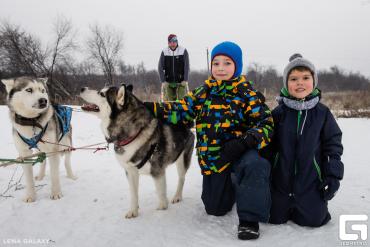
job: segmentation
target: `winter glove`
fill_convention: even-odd
[[[256,143],[256,141],[253,135],[249,134],[246,134],[236,139],[232,139],[224,144],[221,149],[220,160],[220,164],[225,164],[230,162],[232,163],[240,159],[243,154],[249,149],[255,147]]]
[[[322,194],[322,198],[327,201],[331,200],[334,197],[340,186],[339,178],[331,177],[330,176],[326,178],[320,186],[320,190]]]

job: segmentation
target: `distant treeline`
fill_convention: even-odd
[[[55,79],[59,81],[70,94],[67,98],[63,92],[56,90],[52,93],[55,101],[62,103],[76,103],[76,96],[80,93],[80,88],[86,86],[98,89],[103,87],[107,83],[104,75],[91,73],[87,73],[77,68],[59,68],[58,66],[54,75]],[[141,99],[155,100],[159,97],[161,85],[160,84],[157,70],[146,70],[143,64],[136,66],[128,66],[121,63],[121,69],[113,77],[115,84],[118,85],[123,82],[134,86],[135,93],[139,95]],[[327,92],[360,91],[370,91],[370,80],[362,75],[357,73],[346,73],[337,67],[333,67],[329,70],[323,70],[318,72],[319,80],[319,87],[322,91]],[[247,79],[253,81],[255,88],[270,95],[277,95],[282,86],[282,75],[272,68],[261,70],[256,70],[255,66],[248,69],[247,75]],[[189,88],[193,89],[201,85],[208,76],[207,71],[191,71],[189,78]],[[25,75],[21,73],[10,73],[2,68],[0,68],[0,78],[7,78]],[[0,102],[5,103],[5,88],[0,84]]]
[[[53,31],[54,35],[52,40],[46,44],[42,43],[39,38],[27,32],[18,26],[7,22],[0,22],[0,79],[26,75],[49,78],[49,87],[53,100],[62,103],[78,103],[78,95],[81,87],[87,86],[99,89],[105,85],[118,85],[123,82],[134,85],[135,92],[140,98],[148,100],[155,100],[159,98],[161,87],[157,70],[146,70],[144,63],[136,65],[128,65],[122,60],[123,54],[122,50],[123,44],[122,33],[111,26],[101,26],[97,24],[90,26],[90,35],[80,44],[75,43],[76,35],[71,22],[63,17],[59,17],[54,21]],[[347,72],[336,65],[327,70],[318,70],[319,87],[323,92],[356,91],[370,91],[370,79],[358,73]],[[253,63],[247,68],[247,79],[253,81],[256,88],[269,95],[277,95],[282,86],[282,73],[271,67]],[[189,77],[189,85],[191,89],[201,85],[208,76],[208,71],[196,71],[192,70]],[[0,103],[5,103],[5,87],[0,83]],[[78,62],[77,56],[81,58],[82,62]],[[160,59],[154,56],[155,60]]]

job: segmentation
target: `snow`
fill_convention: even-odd
[[[61,183],[64,196],[61,200],[49,200],[50,186],[48,171],[44,180],[38,182],[37,202],[27,204],[22,201],[24,190],[12,188],[7,194],[13,197],[0,197],[0,246],[14,246],[26,243],[54,246],[220,246],[304,246],[339,246],[343,243],[339,238],[339,216],[343,214],[369,214],[370,208],[369,156],[370,126],[370,119],[338,119],[339,124],[343,132],[345,176],[338,194],[329,204],[332,220],[325,226],[316,229],[299,226],[291,222],[278,226],[261,223],[261,237],[256,241],[247,242],[238,240],[236,236],[238,219],[235,210],[223,217],[208,216],[205,212],[200,197],[201,193],[202,179],[195,155],[193,155],[192,164],[188,172],[184,189],[184,200],[177,204],[170,204],[168,210],[162,211],[156,210],[158,202],[152,179],[147,176],[141,176],[139,191],[140,209],[138,218],[125,220],[124,216],[129,207],[129,189],[124,171],[115,160],[113,150],[96,152],[88,151],[75,151],[72,156],[72,168],[79,179],[75,181],[65,178],[65,167],[61,164]],[[72,117],[74,145],[77,147],[104,141],[99,126],[99,120],[93,116],[82,112],[74,112]],[[4,106],[0,106],[0,158],[14,158],[18,156],[11,135],[11,126],[7,116],[9,110]],[[15,172],[13,183],[19,179],[22,173],[21,167],[15,165],[0,169],[0,194],[7,189],[11,176]],[[177,181],[176,167],[172,166],[167,171],[167,188],[169,200],[174,195]],[[33,169],[37,175],[38,165]]]

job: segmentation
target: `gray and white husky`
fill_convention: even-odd
[[[45,78],[19,77],[14,79],[6,79],[2,80],[7,92],[7,104],[9,108],[9,114],[13,129],[13,136],[15,145],[20,157],[24,157],[33,154],[34,147],[43,152],[57,152],[66,148],[62,146],[56,145],[49,143],[58,143],[61,133],[59,123],[54,108],[51,104],[49,98],[46,85],[47,79]],[[51,188],[51,199],[60,199],[62,195],[59,177],[59,172],[60,154],[56,153],[48,157],[50,166]],[[26,186],[26,191],[24,199],[25,202],[31,202],[35,201],[36,197],[33,174],[33,167],[29,164],[22,165],[24,171]],[[70,152],[65,152],[65,165],[68,177],[72,179],[76,179],[71,168],[71,156]],[[59,143],[63,145],[72,146],[71,130],[63,136]],[[39,175],[34,178],[41,181],[45,175],[45,160],[40,166]]]
[[[130,218],[138,216],[138,196],[139,174],[148,174],[153,177],[159,200],[159,204],[157,209],[162,210],[167,209],[168,205],[165,170],[168,165],[176,162],[179,179],[178,180],[177,190],[171,202],[176,203],[182,200],[182,192],[185,179],[185,175],[190,164],[195,139],[194,135],[189,128],[165,124],[161,121],[155,118],[140,100],[136,98],[132,92],[132,86],[127,86],[123,84],[119,88],[115,87],[106,87],[99,91],[88,89],[90,88],[82,88],[80,96],[89,104],[84,105],[82,109],[96,114],[101,120],[101,128],[108,142],[114,143],[116,157],[121,166],[125,169],[129,185],[131,204],[130,208],[125,217]]]

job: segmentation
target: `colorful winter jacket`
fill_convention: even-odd
[[[152,110],[157,117],[163,119],[166,123],[176,124],[180,122],[187,125],[191,124],[195,119],[196,127],[197,142],[196,146],[198,159],[203,174],[208,175],[215,173],[220,173],[230,166],[230,163],[224,164],[220,164],[220,154],[222,145],[228,140],[239,137],[244,134],[248,134],[253,135],[257,144],[254,148],[259,149],[264,148],[271,140],[273,129],[273,121],[270,110],[265,103],[263,95],[252,88],[252,82],[248,82],[244,76],[228,81],[206,80],[205,84],[191,92],[182,99],[175,102],[167,103],[155,103]]]

